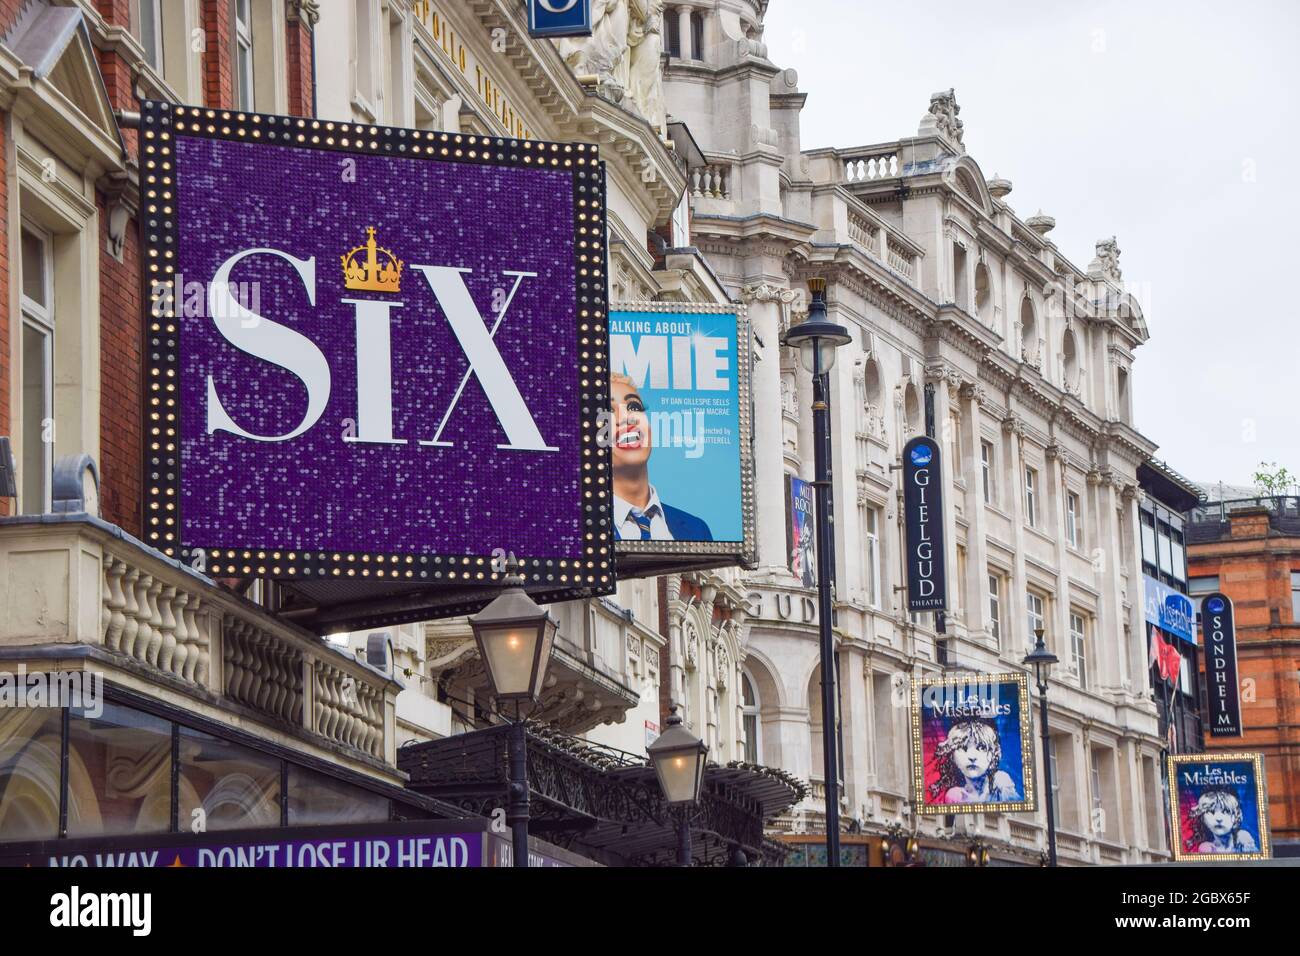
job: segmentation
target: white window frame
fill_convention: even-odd
[[[162,0],[131,0],[131,17],[132,33],[140,43],[141,47],[145,54],[145,62],[160,75],[164,73],[165,57]],[[151,11],[153,21],[152,30],[147,32],[152,35],[147,37],[144,16],[146,10]],[[148,57],[151,39],[154,55],[152,60]]]
[[[1088,620],[1084,615],[1071,611],[1070,616],[1071,658],[1073,667],[1078,678],[1080,688],[1085,690],[1089,687],[1088,672],[1088,649],[1087,645],[1088,631]]]
[[[989,631],[1000,647],[1001,643],[1001,589],[1002,580],[999,575],[990,571],[987,575],[987,579],[989,610]]]
[[[863,531],[864,540],[865,582],[867,586],[867,605],[875,610],[881,607],[881,569],[879,528],[880,522],[879,509],[868,503],[864,510],[866,521]]]
[[[232,0],[231,11],[232,42],[234,97],[235,105],[238,110],[253,111],[256,107],[255,64],[255,52],[252,24],[253,0]],[[242,53],[246,53],[246,60],[241,61]],[[247,14],[247,20],[240,15]]]
[[[26,293],[23,271],[25,263],[20,261],[17,277],[20,293],[20,367],[23,378],[21,394],[25,395],[27,387],[25,354],[26,348],[25,337],[29,330],[43,337],[42,409],[39,439],[42,443],[42,500],[34,506],[24,494],[28,476],[23,475],[21,506],[22,513],[47,513],[52,507],[53,442],[43,440],[46,426],[54,417],[55,313],[53,263],[53,237],[45,230],[25,221],[21,224],[21,232],[37,240],[41,248],[41,278],[44,303],[29,298]],[[26,465],[26,446],[32,439],[24,427],[23,448],[16,451]],[[25,424],[27,410],[23,408],[21,414]],[[20,257],[23,253],[20,233]]]
[[[1042,628],[1045,632],[1047,601],[1043,596],[1031,590],[1026,590],[1026,599],[1027,621],[1029,629],[1027,636],[1027,644],[1031,650],[1036,644],[1036,630]]]
[[[1038,473],[1036,469],[1026,464],[1025,469],[1024,480],[1026,511],[1025,518],[1029,527],[1037,527],[1038,521],[1037,495]]]

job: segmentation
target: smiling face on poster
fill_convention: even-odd
[[[752,487],[749,475],[748,328],[742,312],[732,306],[642,304],[615,308],[610,315],[610,407],[609,438],[613,466],[614,528],[620,551],[656,551],[682,553],[745,553]]]
[[[1031,732],[1029,726],[1027,679],[1023,673],[989,675],[973,674],[930,680],[912,681],[913,806],[921,814],[1032,811],[1036,806],[1033,788]]]
[[[1262,754],[1256,753],[1169,755],[1170,817],[1176,821],[1175,859],[1202,862],[1231,861],[1266,859],[1271,855]]]

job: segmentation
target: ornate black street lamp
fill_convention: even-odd
[[[664,797],[670,808],[678,812],[678,866],[690,867],[692,854],[690,828],[690,813],[699,798],[708,747],[685,728],[673,707],[666,721],[665,731],[647,748],[648,758],[655,770]]]
[[[1036,642],[1030,654],[1023,659],[1023,664],[1033,669],[1039,694],[1042,747],[1042,761],[1048,835],[1048,865],[1055,867],[1057,863],[1056,835],[1052,791],[1053,786],[1050,759],[1050,738],[1047,697],[1048,681],[1051,669],[1060,660],[1046,648],[1043,628],[1035,628]]]
[[[815,467],[818,610],[820,641],[823,740],[827,842],[827,866],[839,867],[838,726],[837,722],[835,653],[832,626],[832,583],[834,557],[830,549],[830,512],[832,491],[829,470],[831,437],[829,419],[829,385],[827,374],[834,364],[836,349],[852,340],[847,329],[826,319],[826,279],[815,278],[807,280],[811,298],[807,320],[790,327],[783,338],[784,343],[799,349],[802,365],[811,373],[813,382],[814,458]]]
[[[508,744],[509,770],[507,821],[512,826],[514,867],[528,867],[529,786],[527,776],[525,723],[520,708],[525,701],[535,702],[540,694],[551,654],[557,623],[546,610],[531,599],[519,584],[515,583],[469,620],[496,699],[500,702],[514,701],[515,706]]]

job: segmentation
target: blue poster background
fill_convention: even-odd
[[[662,502],[704,520],[715,542],[738,542],[743,540],[737,315],[733,313],[614,312],[610,314],[611,372],[631,377],[642,398],[654,432],[648,477]]]

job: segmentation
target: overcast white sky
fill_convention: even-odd
[[[1051,237],[1072,262],[1086,269],[1097,239],[1117,235],[1124,278],[1141,301],[1152,337],[1138,352],[1134,374],[1136,423],[1172,467],[1193,479],[1249,485],[1259,462],[1274,461],[1300,471],[1300,339],[1294,283],[1300,275],[1300,133],[1295,103],[1300,87],[1300,4],[1292,0],[1090,2],[1086,0],[877,2],[873,0],[770,0],[765,37],[773,62],[798,70],[801,90],[810,95],[803,116],[803,147],[863,145],[915,134],[932,92],[955,86],[968,151],[987,176],[1002,175],[1015,184],[1008,201],[1022,218],[1041,209],[1058,221]]]

